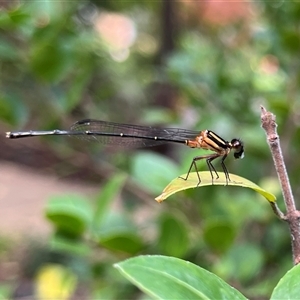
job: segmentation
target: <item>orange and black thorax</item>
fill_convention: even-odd
[[[231,148],[228,142],[223,139],[212,131],[208,130],[204,130],[200,132],[200,134],[193,140],[188,140],[186,145],[192,148],[200,148],[213,151],[221,155],[225,155],[229,153],[231,149]]]

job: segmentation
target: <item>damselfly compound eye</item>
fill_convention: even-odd
[[[232,149],[234,149],[234,157],[237,159],[242,159],[244,156],[244,146],[243,142],[239,139],[233,139],[231,142]]]

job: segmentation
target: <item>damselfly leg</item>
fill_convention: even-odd
[[[200,160],[205,159],[211,175],[212,183],[214,182],[214,179],[218,180],[219,176],[219,175],[214,166],[212,163],[212,161],[221,156],[218,154],[209,154],[211,155],[206,155],[194,157],[190,166],[187,174],[185,178],[180,176],[178,177],[186,181],[188,178],[190,174],[193,166],[195,170],[198,178],[198,182],[197,187],[201,183],[201,179],[197,166],[196,162]],[[221,164],[223,170],[225,174],[226,182],[226,186],[230,180],[229,174],[227,169],[224,163],[225,158],[228,156],[226,155],[222,157]],[[213,173],[213,172],[216,174],[216,178],[214,178]]]

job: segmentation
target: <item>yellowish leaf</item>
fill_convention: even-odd
[[[226,178],[224,173],[219,172],[219,178],[212,181],[211,174],[208,170],[204,172],[198,172],[201,179],[200,183],[196,172],[190,173],[188,179],[184,181],[186,174],[182,175],[179,177],[173,180],[166,186],[161,195],[160,195],[154,199],[160,203],[170,196],[180,191],[192,188],[201,187],[212,185],[218,185],[227,186]],[[228,181],[228,185],[233,186],[237,186],[249,188],[254,190],[259,193],[263,196],[271,203],[275,203],[276,197],[272,194],[266,191],[254,183],[242,177],[233,174],[229,174],[230,177],[230,181]]]

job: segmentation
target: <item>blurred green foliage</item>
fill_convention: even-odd
[[[226,139],[239,136],[245,143],[245,160],[235,162],[231,157],[226,160],[229,171],[255,182],[276,195],[280,206],[282,201],[272,161],[260,123],[260,104],[264,105],[276,115],[284,154],[296,200],[299,196],[298,182],[300,162],[297,158],[300,145],[299,99],[300,91],[300,41],[299,26],[300,2],[240,2],[230,5],[218,2],[132,1],[49,1],[13,1],[0,4],[0,114],[2,129],[41,129],[66,128],[75,121],[84,118],[143,124],[159,124],[200,130],[210,128]],[[150,202],[171,179],[186,172],[197,151],[184,148],[160,148],[156,153],[140,150],[116,151],[80,141],[58,138],[43,138],[44,145],[57,157],[59,163],[53,165],[53,170],[68,175],[86,167],[80,153],[85,152],[92,167],[83,177],[88,178],[90,173],[95,173],[103,192],[91,205],[84,199],[63,195],[49,201],[46,216],[56,229],[50,242],[56,255],[43,259],[36,269],[49,262],[59,263],[68,267],[78,276],[80,284],[96,299],[134,298],[140,293],[121,278],[111,264],[139,253],[173,255],[190,261],[219,275],[227,282],[236,286],[248,297],[267,299],[279,279],[292,265],[288,228],[276,219],[267,202],[255,193],[244,189],[218,186],[191,190],[175,195],[173,200],[160,205]],[[26,157],[19,151],[19,162],[33,162],[33,153],[27,152]],[[15,282],[2,281],[0,293],[7,294],[7,284],[13,289]],[[118,196],[121,200],[121,213],[113,211],[112,204]],[[199,169],[206,169],[205,163],[199,163]],[[121,173],[121,177],[116,179],[113,174]],[[129,174],[126,183],[122,174]],[[3,145],[13,144],[6,140]],[[124,184],[124,192],[119,192]]]

